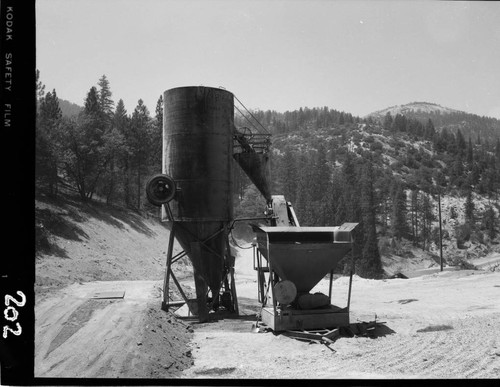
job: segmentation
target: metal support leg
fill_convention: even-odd
[[[169,279],[171,270],[173,247],[175,240],[175,223],[173,223],[172,228],[170,232],[168,246],[167,259],[166,264],[166,268],[164,277],[163,292],[163,296],[162,309],[168,311],[169,295]]]
[[[329,302],[331,305],[332,292],[333,276],[333,270],[330,271],[329,286]]]

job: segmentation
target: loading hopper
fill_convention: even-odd
[[[255,227],[259,251],[268,262],[271,269],[283,280],[288,280],[294,283],[298,293],[307,293],[324,277],[334,269],[340,261],[351,249],[351,231],[355,226],[349,229],[347,225],[337,227]]]
[[[352,232],[357,223],[346,223],[339,227],[254,227],[257,237],[256,254],[259,288],[259,299],[263,306],[261,314],[262,323],[275,331],[311,329],[321,329],[333,327],[340,327],[349,325],[349,309],[351,284],[349,288],[347,307],[341,308],[331,304],[331,298],[333,275],[333,270],[352,248]],[[320,293],[310,294],[311,290],[330,272],[329,291],[328,297]],[[294,285],[296,297],[292,303],[278,292],[280,284],[290,285],[290,281]],[[272,306],[267,305],[268,293],[271,289]],[[267,267],[262,263],[267,259]],[[268,272],[268,281],[264,278]],[[272,284],[270,288],[265,283]],[[352,280],[351,273],[350,284]]]

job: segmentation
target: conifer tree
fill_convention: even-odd
[[[419,244],[419,224],[420,226],[419,217],[420,209],[419,190],[416,188],[411,191],[411,220],[412,226],[413,244],[417,247]]]
[[[391,112],[387,112],[384,118],[383,125],[384,129],[388,131],[390,131],[392,127],[393,119],[390,113]]]
[[[436,131],[433,123],[431,119],[429,118],[425,126],[424,133],[425,138],[429,140],[433,139],[436,135]]]
[[[58,131],[62,115],[55,89],[53,91],[46,94],[44,98],[40,100],[39,111],[37,118],[35,136],[35,176],[40,185],[46,185],[48,195],[56,195],[58,190],[58,139]],[[44,89],[41,86],[40,90]]]
[[[152,172],[160,172],[162,168],[162,164],[163,122],[163,97],[164,96],[160,95],[157,101],[155,112],[155,116],[152,122],[148,127],[149,131],[150,142],[151,148],[149,152],[149,164],[152,168]]]
[[[320,226],[325,226],[328,224],[332,225],[331,220],[326,217],[327,208],[327,204],[324,198],[325,194],[328,190],[330,179],[330,170],[327,161],[326,150],[324,146],[320,144],[315,158],[312,164],[311,172],[309,176],[311,188],[311,198],[312,216],[315,221],[313,225]]]
[[[378,240],[376,230],[376,209],[374,196],[373,175],[373,169],[371,164],[368,160],[364,165],[360,184],[362,193],[361,202],[363,221],[362,226],[364,230],[364,237],[362,253],[362,258],[358,261],[357,270],[362,277],[369,278],[381,278],[383,274],[382,264],[378,247]]]
[[[301,226],[314,226],[315,220],[312,211],[312,195],[310,175],[312,167],[312,163],[309,157],[300,154],[298,164],[299,168],[297,184],[296,202],[297,200],[296,209],[297,215]]]
[[[119,179],[123,193],[123,198],[124,202],[127,207],[131,206],[131,194],[130,190],[131,172],[131,161],[132,153],[130,135],[130,119],[125,108],[123,100],[121,98],[117,104],[113,117],[113,126],[120,135],[122,139],[122,144],[118,153],[119,171],[121,175]]]
[[[425,244],[429,239],[430,241],[432,228],[431,229],[432,222],[435,218],[431,201],[429,195],[424,192],[421,196],[422,203],[421,206],[421,234],[423,245],[422,247],[425,251],[427,245]]]
[[[98,102],[98,94],[96,88],[92,87],[87,94],[83,111],[78,117],[76,121],[72,120],[64,120],[64,127],[61,133],[61,143],[64,150],[62,153],[63,157],[64,168],[68,177],[73,180],[80,197],[84,201],[91,200],[98,186],[99,180],[103,174],[109,161],[109,154],[105,152],[106,144],[105,129],[106,125],[103,119],[103,113]]]
[[[485,211],[483,215],[483,226],[486,230],[488,236],[491,240],[495,239],[498,234],[498,228],[499,220],[492,206],[490,205]]]
[[[147,172],[146,164],[148,159],[148,153],[151,148],[151,142],[148,134],[150,131],[149,127],[151,123],[151,119],[147,108],[144,104],[142,99],[139,99],[138,103],[132,114],[130,122],[130,133],[127,139],[131,150],[131,159],[136,176],[136,198],[135,205],[138,210],[141,208],[141,201],[143,188],[142,183],[144,176]]]
[[[113,115],[114,101],[111,99],[112,93],[110,89],[110,85],[106,75],[102,75],[98,82],[99,89],[98,96],[98,101],[100,106],[100,110],[105,114],[108,119],[111,119]]]
[[[406,216],[407,212],[406,203],[406,194],[402,185],[400,181],[395,181],[392,192],[392,220],[391,222],[392,234],[396,239],[400,240],[406,234],[407,228]]]
[[[462,156],[465,154],[466,148],[467,146],[464,138],[462,133],[459,128],[456,133],[456,144],[458,149],[457,150],[459,155]]]
[[[473,199],[472,190],[473,189],[469,186],[467,189],[466,194],[466,199],[464,207],[466,223],[468,223],[472,228],[474,225],[474,215],[475,207]]]
[[[469,137],[468,141],[467,150],[467,158],[466,158],[469,171],[471,171],[472,170],[474,158],[473,157],[473,147],[471,138]]]
[[[89,91],[86,98],[84,102],[84,110],[85,114],[90,115],[97,115],[102,112],[101,105],[100,107],[98,93],[97,89],[93,86]]]
[[[296,205],[297,195],[298,167],[296,161],[297,156],[289,146],[284,150],[284,154],[282,162],[283,168],[282,167],[283,185],[283,193],[286,199],[295,205]]]
[[[37,106],[37,110],[38,112],[39,105],[42,99],[44,98],[45,94],[45,85],[41,82],[40,77],[40,72],[37,68],[36,73],[36,96]]]

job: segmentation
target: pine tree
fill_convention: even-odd
[[[492,240],[495,239],[498,234],[498,227],[499,221],[492,206],[490,205],[485,211],[483,215],[483,227],[486,229],[488,237]]]
[[[92,200],[94,194],[109,161],[109,154],[105,152],[107,146],[105,132],[106,125],[103,118],[103,114],[98,101],[98,94],[96,88],[92,87],[89,91],[85,100],[84,108],[83,112],[79,115],[76,121],[72,120],[64,120],[63,127],[61,131],[61,141],[63,162],[66,174],[73,181],[80,196],[83,201]]]
[[[136,209],[141,209],[142,190],[143,191],[142,183],[144,176],[147,172],[147,166],[148,154],[151,148],[151,143],[148,134],[150,131],[151,120],[148,109],[144,104],[142,99],[139,99],[138,103],[132,114],[130,125],[130,134],[127,140],[128,140],[132,155],[131,159],[136,175]]]
[[[421,195],[422,204],[421,205],[421,233],[423,244],[422,248],[425,250],[427,245],[425,243],[431,239],[432,226],[432,222],[435,218],[431,201],[429,195],[425,193]]]
[[[328,190],[330,179],[330,169],[327,162],[326,150],[322,144],[318,148],[317,154],[312,164],[311,174],[310,172],[311,198],[312,216],[313,217],[315,226],[326,226],[327,224],[331,224],[331,220],[326,217],[327,205],[326,201],[324,199],[325,194]]]
[[[474,159],[473,154],[473,147],[471,138],[469,137],[467,149],[467,156],[466,158],[469,171],[471,171],[473,167],[473,163]]]
[[[309,175],[311,171],[312,163],[309,157],[301,154],[299,157],[298,163],[299,169],[298,174],[296,200],[297,200],[296,207],[296,212],[301,226],[313,226],[315,221],[312,211],[312,193]]]
[[[87,96],[84,103],[84,110],[85,114],[90,115],[99,115],[102,111],[101,107],[99,103],[98,91],[95,87],[91,87],[91,88],[87,94]]]
[[[495,162],[496,168],[499,172],[500,170],[500,138],[498,138],[497,141],[495,148]]]
[[[464,138],[459,128],[456,133],[456,142],[458,150],[458,152],[462,157],[465,153],[466,149],[467,146]]]
[[[387,112],[384,118],[383,126],[385,130],[390,131],[392,127],[393,119],[390,113],[391,112]]]
[[[473,199],[472,190],[473,189],[469,186],[466,192],[466,198],[465,207],[464,205],[466,223],[467,223],[472,227],[474,226],[474,222],[475,218],[474,215],[475,207]]]
[[[45,85],[41,82],[40,77],[40,72],[37,68],[36,73],[36,93],[37,109],[37,113],[38,111],[39,105],[44,97],[45,95]]]
[[[98,96],[98,102],[101,110],[110,120],[113,115],[114,101],[111,99],[112,93],[110,89],[110,85],[106,75],[102,75],[98,82],[99,89]]]
[[[341,125],[345,124],[345,116],[344,112],[341,112],[339,116],[338,123]]]
[[[163,127],[163,97],[164,96],[160,95],[155,110],[155,117],[151,125],[149,125],[150,133],[151,144],[150,157],[149,163],[153,168],[154,170],[161,171],[162,167],[162,149]]]
[[[382,278],[383,272],[381,260],[378,246],[378,242],[376,230],[376,209],[374,196],[373,179],[373,169],[369,160],[365,165],[362,172],[361,185],[362,196],[361,197],[363,219],[364,237],[365,235],[362,252],[362,259],[358,260],[357,270],[362,277],[369,278]]]
[[[130,119],[125,108],[123,100],[121,98],[117,104],[113,118],[113,126],[120,135],[123,140],[122,146],[120,147],[120,151],[117,156],[119,165],[119,171],[121,175],[119,179],[123,193],[123,201],[127,207],[131,207],[131,194],[130,190],[131,172],[131,157],[132,155],[130,135]]]
[[[433,123],[431,119],[429,118],[425,126],[424,133],[424,137],[429,140],[432,140],[436,135],[436,131]]]
[[[412,226],[413,244],[418,247],[419,243],[419,224],[420,226],[419,218],[419,214],[421,209],[419,197],[419,190],[414,188],[411,192],[411,220]]]
[[[392,192],[392,220],[391,222],[392,234],[396,239],[400,240],[405,234],[406,236],[407,228],[406,216],[407,212],[406,203],[407,197],[401,182],[397,181],[394,184]]]
[[[55,89],[53,91],[46,94],[44,98],[40,100],[39,111],[37,118],[35,136],[35,175],[39,185],[46,186],[48,195],[56,195],[58,191],[58,131],[62,115]],[[41,86],[40,90],[44,89]]]
[[[287,201],[291,201],[293,205],[296,205],[297,195],[298,167],[296,161],[297,156],[289,146],[284,150],[284,154],[282,162],[283,168],[282,167],[283,185],[283,193]]]

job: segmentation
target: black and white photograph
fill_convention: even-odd
[[[33,0],[33,12],[22,14],[18,4],[2,4],[2,110],[5,147],[10,153],[4,155],[6,224],[5,245],[18,246],[17,257],[11,256],[9,271],[2,269],[3,301],[2,384],[17,385],[8,373],[19,374],[20,362],[27,370],[23,384],[110,385],[192,384],[349,383],[382,383],[453,379],[492,382],[500,378],[500,2],[463,1],[207,0]],[[24,22],[33,24],[32,49],[20,39]],[[26,157],[30,161],[25,174],[18,167]]]

